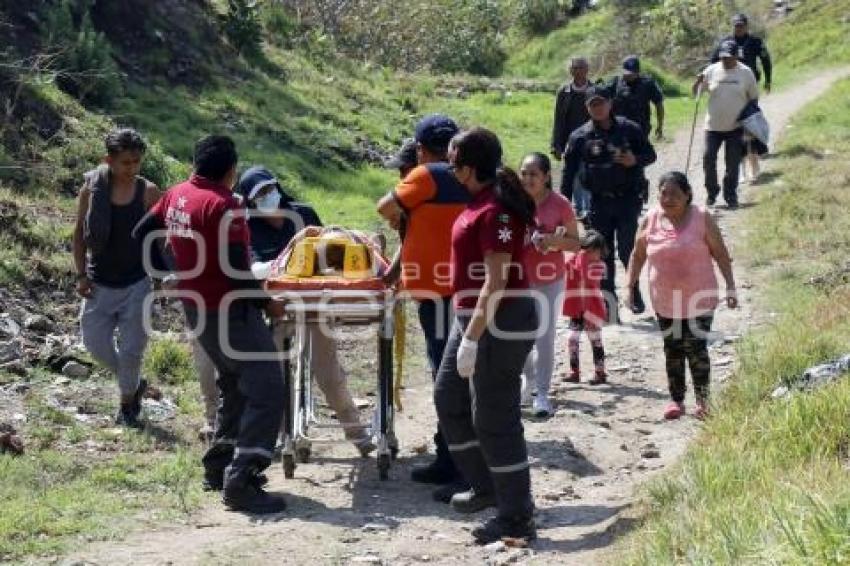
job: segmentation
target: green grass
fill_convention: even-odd
[[[776,322],[746,338],[737,349],[741,367],[719,399],[715,413],[681,463],[648,486],[646,522],[620,545],[628,564],[670,564],[693,563],[847,564],[850,556],[850,378],[809,394],[797,394],[788,399],[771,400],[769,394],[778,383],[798,377],[805,368],[847,351],[850,328],[850,284],[836,274],[850,253],[850,192],[850,165],[843,157],[850,148],[850,81],[844,81],[796,119],[790,134],[781,145],[774,181],[757,189],[758,206],[748,212],[749,235],[745,244],[745,261],[773,267],[765,273],[760,308],[780,313]],[[807,284],[813,274],[827,282],[819,286]]]

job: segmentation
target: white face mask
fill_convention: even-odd
[[[272,212],[278,210],[281,199],[280,191],[274,190],[261,198],[256,200],[255,203],[258,210],[262,212]]]

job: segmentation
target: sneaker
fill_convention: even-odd
[[[534,399],[533,406],[533,415],[538,418],[548,418],[554,413],[550,402],[547,396],[543,395],[539,395]]]
[[[667,420],[673,420],[678,419],[685,414],[685,409],[684,404],[679,402],[671,401],[666,407],[664,411],[664,418]]]
[[[727,209],[730,210],[737,210],[739,207],[739,203],[736,201],[730,201],[732,202],[727,202]]]
[[[497,517],[487,521],[483,525],[473,529],[472,534],[478,544],[485,545],[505,539],[518,539],[526,541],[530,541],[536,539],[536,526],[532,518],[514,519],[509,519]]]
[[[589,382],[590,385],[599,385],[607,383],[607,373],[603,370],[596,370],[593,378]]]
[[[283,497],[277,494],[271,494],[266,492],[253,481],[244,482],[230,481],[223,491],[223,502],[231,511],[239,511],[254,514],[269,514],[280,513],[286,509],[286,503]]]
[[[470,490],[470,486],[464,481],[457,481],[439,487],[432,492],[432,497],[434,501],[446,504],[450,504],[454,495]]]
[[[635,284],[632,290],[633,303],[631,309],[634,314],[639,314],[643,313],[646,309],[644,301],[642,295],[640,291],[639,284]]]
[[[705,420],[709,414],[709,410],[707,404],[703,401],[697,401],[695,406],[694,417],[700,420]]]
[[[709,195],[706,199],[706,205],[709,206],[714,206],[716,203],[716,196]]]
[[[360,453],[361,457],[365,458],[369,456],[377,447],[369,436],[364,438],[359,440],[353,441],[354,446]]]
[[[473,488],[468,490],[454,494],[450,502],[453,509],[460,513],[469,514],[478,512],[491,507],[496,507],[497,503],[495,494],[491,493],[477,493]]]
[[[569,374],[564,377],[563,380],[564,382],[573,383],[580,383],[580,371],[577,369],[571,369]]]
[[[418,483],[434,484],[437,485],[452,483],[457,477],[457,473],[451,468],[435,460],[432,464],[415,466],[411,472],[411,480]]]

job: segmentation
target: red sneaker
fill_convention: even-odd
[[[563,382],[574,383],[580,383],[580,372],[578,369],[570,370],[570,373],[563,378]]]
[[[678,419],[685,413],[685,409],[684,404],[673,401],[671,401],[666,407],[664,411],[664,418],[667,420],[673,420]]]

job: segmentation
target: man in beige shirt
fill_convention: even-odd
[[[695,95],[701,87],[709,92],[708,107],[705,123],[705,149],[703,159],[705,182],[708,195],[707,204],[713,206],[720,191],[717,175],[717,157],[721,144],[725,146],[725,174],[723,180],[723,197],[729,209],[736,209],[738,205],[737,191],[739,176],[739,169],[744,149],[742,138],[742,131],[738,123],[738,117],[748,102],[758,98],[758,86],[754,74],[751,69],[737,60],[736,55],[737,50],[733,41],[723,41],[719,51],[720,61],[705,68],[698,76],[693,88]]]

